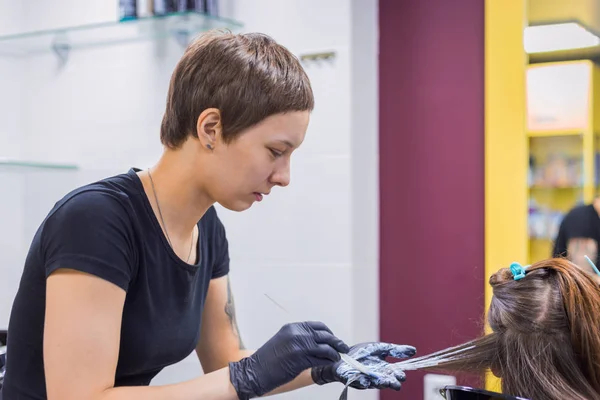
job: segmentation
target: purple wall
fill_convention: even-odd
[[[380,238],[380,312],[382,340],[415,345],[421,355],[474,338],[482,332],[484,299],[484,0],[379,0],[380,39]],[[401,392],[382,391],[381,399],[423,399],[423,373],[410,371]],[[458,383],[479,384],[477,378]]]

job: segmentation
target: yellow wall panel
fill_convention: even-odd
[[[486,0],[485,7],[485,184],[485,269],[486,273],[485,288],[485,303],[487,311],[491,297],[491,290],[488,284],[489,276],[502,267],[506,267],[513,261],[526,262],[528,250],[527,229],[527,161],[528,157],[527,140],[525,132],[526,114],[525,80],[527,59],[523,47],[523,31],[526,24],[526,4],[524,0]],[[486,382],[486,388],[499,391],[499,381],[490,377]]]

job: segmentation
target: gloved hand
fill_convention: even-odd
[[[252,355],[237,362],[229,363],[230,380],[236,391],[240,400],[244,400],[261,396],[292,380],[302,372],[312,367],[330,365],[340,360],[339,352],[346,353],[350,350],[346,344],[335,336],[326,325],[320,322],[303,322],[287,324],[276,334]]]
[[[416,352],[415,348],[411,346],[379,342],[368,342],[355,345],[351,347],[348,355],[360,362],[372,371],[374,375],[367,375],[362,373],[350,365],[341,360],[333,364],[325,366],[313,367],[311,371],[311,375],[313,380],[316,384],[321,385],[333,382],[342,382],[345,386],[350,379],[352,381],[349,386],[358,389],[364,389],[373,388],[377,389],[390,388],[396,390],[400,390],[401,384],[405,379],[405,375],[403,371],[394,368],[385,359],[389,356],[396,358],[405,358],[413,356]]]

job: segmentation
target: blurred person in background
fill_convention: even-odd
[[[600,241],[600,198],[596,198],[591,204],[579,205],[571,209],[565,216],[561,222],[557,236],[554,243],[552,254],[553,257],[564,257],[587,272],[600,283],[600,278],[592,269],[589,263],[584,259],[587,255],[596,265],[600,265],[600,261],[598,257],[598,249]]]

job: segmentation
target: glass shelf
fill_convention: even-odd
[[[528,186],[530,190],[547,191],[551,191],[555,190],[558,191],[577,190],[581,190],[584,188],[581,186],[553,186],[537,185]]]
[[[560,129],[556,130],[548,130],[530,131],[526,134],[530,137],[549,137],[570,136],[582,136],[585,132],[581,129],[565,129],[563,130]]]
[[[234,30],[242,26],[240,22],[225,18],[217,17],[197,12],[181,12],[160,16],[156,16],[67,27],[0,36],[0,55],[23,56],[50,51],[54,51],[58,56],[65,59],[70,49],[75,49],[173,37],[182,45],[186,45],[191,38],[200,32],[216,28]]]
[[[27,168],[42,169],[65,170],[76,170],[80,168],[77,165],[71,164],[63,164],[55,163],[39,162],[24,160],[18,160],[12,159],[0,158],[0,170],[6,167],[11,168]]]

